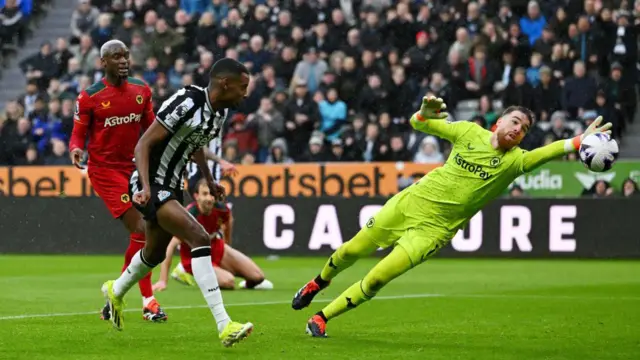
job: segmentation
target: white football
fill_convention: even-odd
[[[610,170],[619,154],[619,148],[617,142],[608,135],[604,133],[594,133],[583,139],[579,151],[580,161],[590,170],[594,172],[604,172]]]

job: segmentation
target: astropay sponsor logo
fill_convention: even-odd
[[[141,120],[141,114],[131,113],[127,116],[121,117],[116,116],[110,117],[105,119],[104,127],[111,127],[134,122],[140,122]]]
[[[563,176],[558,174],[552,175],[549,169],[543,169],[537,174],[526,174],[519,177],[514,181],[514,184],[520,186],[524,190],[559,190],[563,188]]]

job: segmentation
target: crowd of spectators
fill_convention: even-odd
[[[539,119],[522,144],[527,150],[578,133],[599,114],[614,124],[614,136],[620,140],[635,114],[638,53],[637,35],[640,24],[640,2],[591,0],[492,1],[446,0],[237,0],[80,0],[71,20],[69,37],[43,43],[39,52],[19,63],[28,80],[24,96],[6,104],[0,120],[0,164],[67,164],[66,145],[72,128],[75,96],[103,76],[98,48],[112,37],[122,40],[130,47],[132,74],[152,86],[156,108],[177,89],[188,84],[207,86],[208,70],[215,60],[227,56],[244,62],[252,73],[249,97],[229,120],[223,143],[223,158],[242,164],[338,161],[413,161],[421,163],[440,163],[447,157],[451,144],[411,130],[408,119],[419,106],[422,97],[430,93],[446,100],[453,118],[473,121],[491,130],[504,107],[517,104],[532,108]],[[7,0],[2,12],[6,12],[11,0]]]

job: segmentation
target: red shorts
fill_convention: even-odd
[[[129,179],[133,171],[107,168],[101,167],[89,167],[87,172],[93,188],[97,195],[102,199],[114,218],[120,218],[126,211],[132,207],[131,200],[129,194]]]
[[[224,255],[225,244],[224,240],[217,239],[212,241],[211,246],[211,251],[212,265],[215,267],[221,267],[221,262]],[[186,272],[192,275],[191,259],[191,249],[186,243],[180,243],[180,253],[181,263]]]

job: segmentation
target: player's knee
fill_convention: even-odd
[[[196,248],[200,247],[209,246],[211,245],[211,241],[209,237],[209,236],[204,229],[200,227],[201,228],[194,229],[193,235],[191,241],[191,245],[190,243],[191,248]]]
[[[261,269],[257,268],[248,273],[246,279],[246,280],[250,282],[255,284],[259,284],[264,281],[265,277],[265,276]]]
[[[362,290],[366,293],[364,294],[370,296],[374,296],[379,291],[386,285],[388,281],[384,278],[380,276],[373,274],[369,274],[363,279],[362,284]]]
[[[144,260],[150,264],[158,265],[162,263],[165,259],[166,255],[166,249],[164,249],[157,247],[159,248],[154,248],[149,251],[145,249],[144,255]]]

